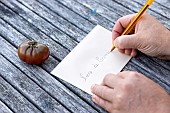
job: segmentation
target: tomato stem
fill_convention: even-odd
[[[27,43],[31,46],[36,46],[37,44],[38,43],[34,40],[32,40]]]

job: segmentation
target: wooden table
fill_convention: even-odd
[[[74,0],[0,0],[0,77],[0,113],[10,113],[14,112],[19,113],[29,112],[30,113],[34,112],[37,113],[41,112],[52,113],[65,113],[69,112],[78,113],[80,112],[85,113],[107,112],[93,103],[91,100],[91,96],[66,82],[50,74],[50,73],[58,64],[97,24],[101,25],[111,31],[117,19],[125,15],[138,12],[145,2],[147,0]],[[147,56],[141,53],[136,57],[131,59],[131,61],[125,66],[123,70],[133,70],[144,74],[159,84],[170,94],[170,62],[161,60]],[[17,54],[17,48],[20,43],[30,38],[48,45],[51,52],[50,57],[41,66],[29,65],[21,61],[20,60]],[[170,28],[170,0],[156,0],[148,11],[148,13],[154,16],[164,24],[168,28]],[[97,13],[94,11],[97,10]]]

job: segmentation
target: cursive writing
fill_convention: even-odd
[[[99,66],[105,59],[106,59],[107,55],[111,52],[110,51],[106,52],[103,56],[99,57],[96,57],[95,60],[96,63],[92,63],[91,66],[92,66],[91,69],[92,70],[90,70],[85,73],[80,73],[80,77],[86,82],[87,79],[93,74],[93,70]]]

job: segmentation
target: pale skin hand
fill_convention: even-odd
[[[97,104],[105,109],[109,112],[114,113],[170,113],[170,97],[159,85],[155,83],[151,80],[143,75],[136,72],[126,71],[120,73],[116,75],[110,74],[106,75],[101,85],[93,85],[91,90],[94,94],[91,99]],[[135,15],[129,15],[121,18],[117,21],[113,29],[112,35],[115,45],[118,49],[121,52],[128,55],[135,56],[137,55],[137,50],[138,50],[148,55],[156,57],[163,59],[170,60],[170,49],[168,49],[170,46],[169,41],[170,43],[170,33],[161,23],[151,16],[147,14],[144,15],[136,25],[133,31],[128,35],[120,36],[124,30],[128,25]]]
[[[130,34],[132,35],[128,35],[120,36],[124,30],[128,25],[133,18],[134,18],[135,14],[131,14],[133,15],[128,15],[118,19],[114,27],[113,28],[112,34],[112,38],[116,47],[118,48],[120,52],[127,54],[127,55],[136,56],[137,52],[136,50],[138,50],[150,56],[152,56],[167,60],[170,60],[170,49],[168,49],[170,46],[170,31],[166,28],[157,20],[153,17],[148,14],[143,15],[142,17],[137,23],[135,27],[131,33]]]
[[[136,72],[128,71],[124,71],[126,72],[120,72],[120,73],[116,75],[110,74],[106,75],[101,85],[93,85],[91,89],[94,94],[91,99],[97,104],[102,107],[106,110],[111,113],[170,113],[170,96],[157,84],[143,75]]]

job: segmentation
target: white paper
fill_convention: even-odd
[[[77,87],[90,94],[92,94],[90,88],[92,84],[100,84],[106,74],[111,73],[116,74],[122,70],[122,69],[127,63],[131,58],[131,57],[120,53],[117,49],[114,49],[111,53],[110,50],[112,46],[112,33],[106,29],[98,25],[73,49],[51,73],[56,76],[68,82]]]

